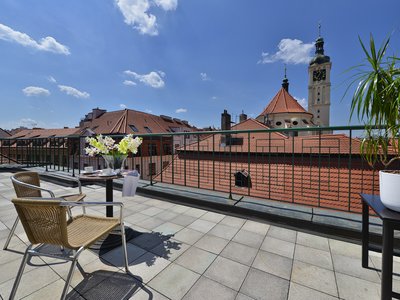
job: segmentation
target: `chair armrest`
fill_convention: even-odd
[[[55,194],[51,191],[47,189],[42,188],[37,186],[26,183],[23,182],[16,179],[12,177],[11,176],[11,180],[17,184],[23,186],[36,190],[44,191],[45,192],[49,193],[49,195],[53,198],[55,198]]]
[[[72,180],[76,182],[77,182],[79,191],[79,194],[82,194],[82,189],[81,180],[80,182],[79,178],[71,177]]]

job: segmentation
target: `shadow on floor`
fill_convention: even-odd
[[[140,232],[140,234],[135,234],[135,238],[132,239],[128,242],[149,252],[146,252],[154,255],[142,255],[137,258],[133,261],[129,261],[129,265],[133,265],[140,264],[145,262],[147,266],[153,265],[158,256],[166,259],[170,258],[172,254],[172,250],[179,250],[181,247],[181,242],[171,241],[172,235],[163,235],[162,233],[156,232],[144,233]],[[103,255],[111,250],[108,248],[102,248],[98,251],[96,251],[100,258],[100,259],[104,264],[111,265],[118,267],[123,267],[122,254],[122,250],[120,245],[116,251],[120,251],[121,259],[112,263],[103,258]],[[136,256],[129,252],[133,250],[128,248],[128,261],[129,257]]]
[[[121,300],[130,299],[134,293],[140,289],[149,295],[147,299],[153,299],[153,295],[151,291],[146,288],[141,282],[141,278],[134,278],[131,274],[110,272],[110,271],[99,270],[92,273],[84,273],[84,278],[73,290],[69,292],[66,298],[70,300],[75,299],[98,300]]]

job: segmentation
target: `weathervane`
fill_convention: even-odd
[[[319,21],[318,24],[318,37],[321,37],[321,21]]]

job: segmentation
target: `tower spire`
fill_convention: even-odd
[[[289,88],[289,83],[287,77],[287,67],[285,63],[284,65],[284,78],[282,83],[282,87],[288,92]]]
[[[321,21],[319,21],[318,24],[318,37],[321,37]]]

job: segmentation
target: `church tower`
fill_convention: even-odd
[[[308,89],[308,111],[313,114],[313,122],[315,125],[323,127],[330,126],[330,89],[331,85],[330,78],[331,66],[330,57],[325,55],[324,54],[324,41],[320,34],[320,24],[319,26],[319,35],[315,43],[316,50],[315,51],[315,55],[311,60],[308,69],[309,80]]]

